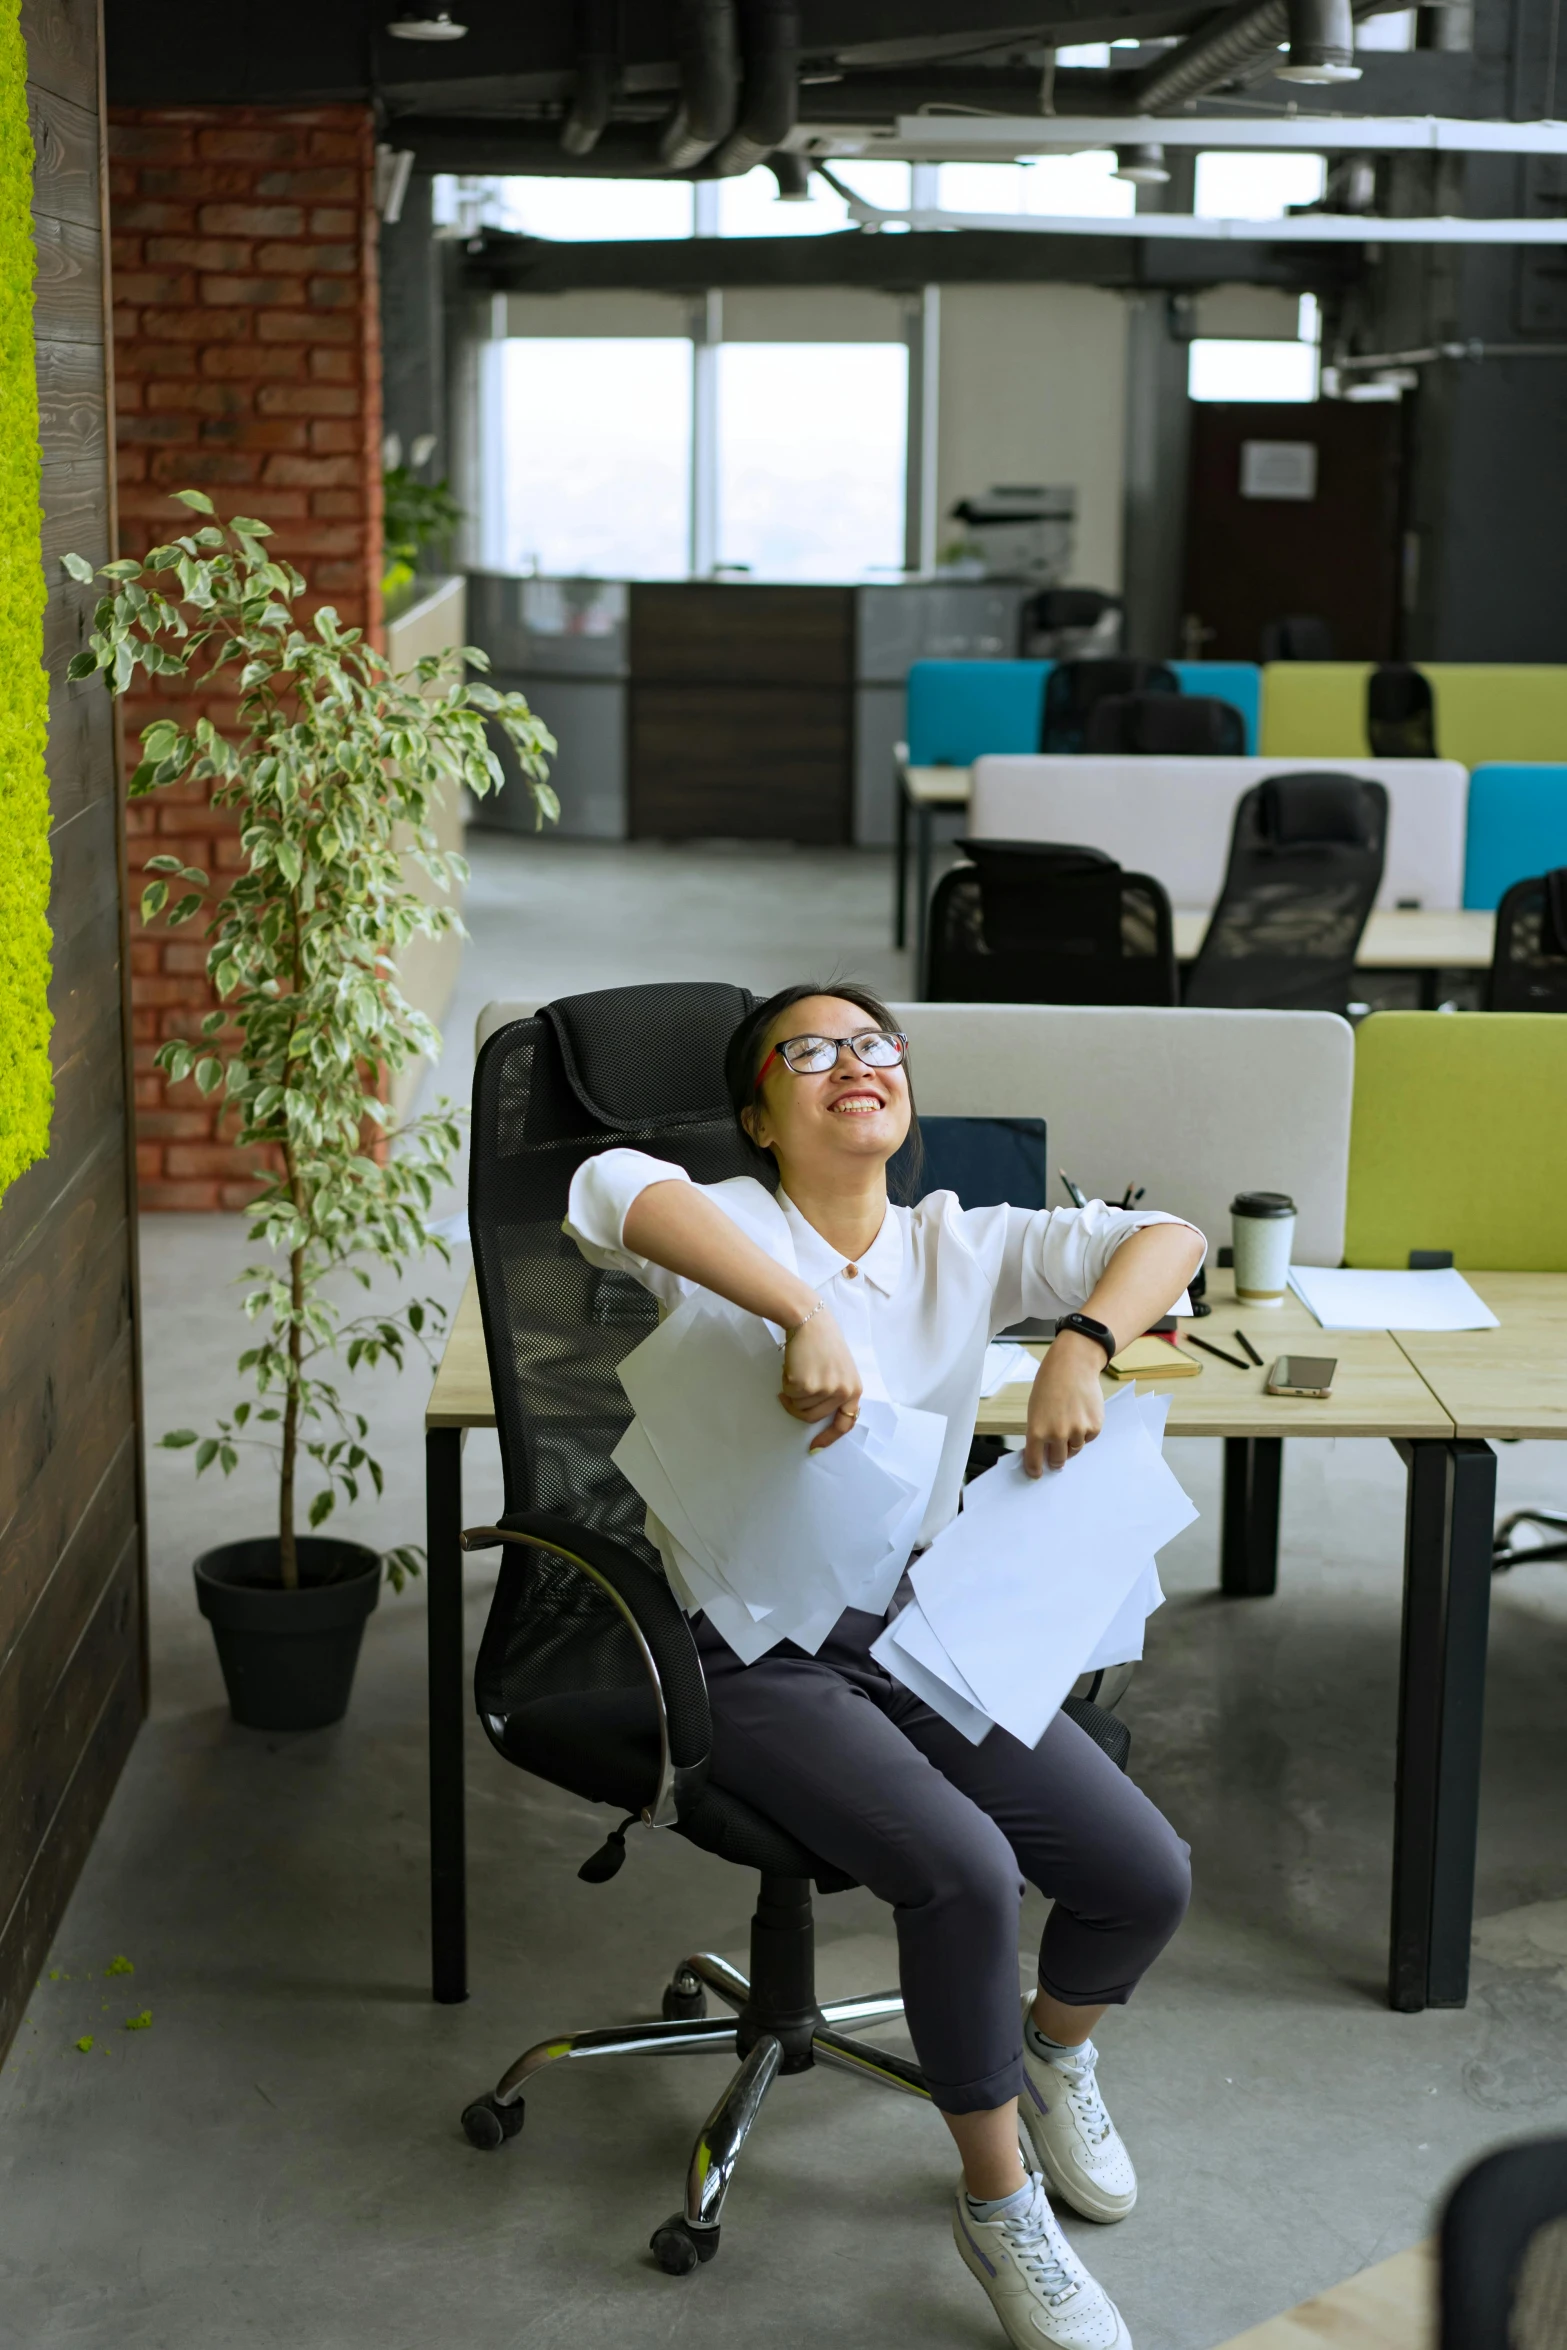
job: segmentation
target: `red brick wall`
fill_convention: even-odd
[[[346,623],[380,632],[381,418],[373,118],[363,107],[169,109],[114,113],[110,121],[120,553],[138,555],[188,524],[171,491],[201,487],[222,511],[255,514],[274,526],[272,546],[310,581],[309,609],[330,601]],[[201,923],[168,934],[159,924],[135,933],[131,946],[139,1169],[143,1205],[163,1209],[240,1208],[252,1196],[251,1154],[237,1152],[192,1084],[170,1087],[151,1062],[161,1039],[194,1034],[213,1001],[205,982]],[[222,879],[240,865],[236,825],[191,787],[131,807],[131,866],[168,851]],[[127,757],[135,763],[139,733],[175,690],[160,682],[121,704]],[[228,697],[203,696],[199,707],[221,724],[233,716]]]

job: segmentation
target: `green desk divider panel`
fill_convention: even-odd
[[[1473,767],[1490,762],[1567,761],[1567,666],[1420,663],[1432,686],[1435,706],[1435,736],[1439,756]]]
[[[20,30],[18,0],[0,0],[0,1191],[47,1151],[52,1103],[49,983],[50,802],[45,759],[48,717],[47,678],[42,664],[45,591],[41,547],[40,470],[32,301],[34,254],[31,224],[33,148],[28,125],[25,48]]]
[[[1314,757],[1358,757],[1370,755],[1365,726],[1367,682],[1374,664],[1281,662],[1264,665],[1260,751],[1263,756]]]
[[[1411,1248],[1451,1249],[1459,1269],[1567,1271],[1567,1015],[1389,1012],[1367,1018],[1357,1028],[1344,1261],[1355,1267],[1403,1268]]]

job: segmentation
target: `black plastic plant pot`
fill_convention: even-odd
[[[284,1589],[280,1576],[278,1540],[275,1536],[225,1544],[198,1557],[194,1569],[198,1606],[211,1623],[233,1718],[243,1726],[270,1731],[309,1730],[339,1722],[347,1709],[365,1621],[378,1602],[382,1564],[380,1554],[360,1544],[319,1536],[298,1538],[299,1588]]]

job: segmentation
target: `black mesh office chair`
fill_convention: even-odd
[[[1225,883],[1197,956],[1189,968],[1183,1000],[1189,1005],[1344,1010],[1351,997],[1357,948],[1382,880],[1387,824],[1387,791],[1379,782],[1341,775],[1304,773],[1270,778],[1248,790],[1237,804]]]
[[[1021,658],[1061,660],[1117,656],[1124,609],[1120,598],[1095,589],[1047,588],[1024,600],[1020,611],[1018,652]]]
[[[1104,696],[1092,706],[1084,731],[1084,751],[1091,754],[1122,754],[1160,756],[1242,756],[1246,749],[1245,722],[1238,709],[1217,697],[1156,692]]]
[[[1567,2341],[1567,2138],[1556,2137],[1508,2147],[1483,2159],[1461,2179],[1447,2202],[1440,2228],[1440,2350],[1560,2350]]]
[[[1314,615],[1290,615],[1277,617],[1264,625],[1260,634],[1259,657],[1263,663],[1285,661],[1323,662],[1335,659],[1335,641],[1332,629],[1325,619]]]
[[[1092,848],[1033,843],[964,841],[958,844],[971,861],[945,873],[934,892],[928,931],[926,998],[934,1001],[1170,1005],[1178,1002],[1170,901],[1160,882],[1146,875],[1124,872],[1114,860]]]
[[[1567,867],[1560,867],[1547,874],[1518,881],[1506,891],[1497,909],[1493,959],[1488,985],[1487,1008],[1493,1011],[1567,1012]]]
[[[632,1416],[615,1369],[657,1323],[657,1303],[628,1275],[592,1268],[560,1230],[572,1174],[586,1157],[623,1144],[678,1162],[702,1183],[760,1170],[738,1137],[721,1075],[724,1044],[754,997],[723,984],[678,984],[610,990],[563,1000],[489,1038],[475,1072],[469,1219],[504,1469],[506,1510],[498,1526],[465,1533],[465,1549],[506,1548],[474,1675],[477,1706],[490,1741],[508,1762],[629,1816],[580,1872],[592,1883],[613,1876],[624,1857],[624,1829],[642,1820],[761,1874],[748,1979],[715,1954],[697,1953],[676,1966],[663,1996],[664,2021],[552,2036],[530,2047],[462,2117],[471,2144],[494,2150],[522,2128],[524,2087],[543,2067],[569,2057],[735,2049],[742,2062],[695,2140],[682,2209],[654,2231],[651,2248],[664,2270],[682,2275],[716,2254],[725,2195],[744,2140],[775,2077],[823,2062],[898,2090],[927,2095],[917,2066],[847,2035],[842,2027],[899,2017],[898,1992],[817,2005],[809,1882],[828,1893],[854,1883],[709,1777],[710,1721],[704,1677],[690,1630],[643,1531],[643,1504],[609,1458]],[[708,2019],[707,1991],[734,2013]]]
[[[1434,758],[1439,755],[1436,747],[1434,698],[1429,680],[1420,669],[1406,663],[1381,663],[1367,680],[1366,729],[1372,755],[1381,758]]]
[[[1043,700],[1040,750],[1049,754],[1082,752],[1089,714],[1098,701],[1109,696],[1156,693],[1175,695],[1181,691],[1178,677],[1168,665],[1145,660],[1120,658],[1071,660],[1058,663],[1047,678]]]

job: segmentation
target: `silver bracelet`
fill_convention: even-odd
[[[785,1352],[790,1339],[805,1327],[817,1315],[825,1309],[826,1301],[819,1299],[810,1312],[797,1324],[787,1328],[783,1339],[780,1343],[780,1353]]]

